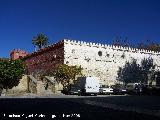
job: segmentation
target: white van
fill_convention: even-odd
[[[80,90],[80,95],[97,95],[99,92],[99,86],[100,88],[99,79],[96,77],[78,77],[77,80],[77,82],[75,86],[79,88]]]

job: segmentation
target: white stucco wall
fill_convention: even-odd
[[[70,65],[81,65],[83,68],[83,73],[87,76],[95,76],[100,78],[101,85],[102,84],[106,84],[110,85],[115,83],[116,82],[117,72],[119,67],[123,67],[126,61],[131,61],[132,58],[137,59],[137,62],[140,63],[142,59],[150,57],[152,57],[154,61],[154,63],[160,66],[160,53],[158,53],[151,51],[140,50],[131,48],[117,47],[109,45],[105,45],[92,43],[88,43],[81,41],[64,40],[64,63]],[[99,56],[98,53],[100,51],[102,52],[102,56]],[[123,53],[125,57],[123,59],[122,57]],[[110,54],[109,55],[109,56],[106,55]]]

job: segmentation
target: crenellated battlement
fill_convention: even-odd
[[[118,50],[130,52],[133,52],[136,53],[134,52],[138,53],[153,54],[160,54],[160,52],[156,52],[154,51],[141,49],[129,47],[117,46],[106,44],[96,43],[83,41],[75,40],[64,39],[64,43],[66,43],[74,45],[86,46],[93,47],[101,48],[110,49],[117,50],[118,52]]]
[[[131,59],[136,59],[138,65],[139,64],[140,64],[142,60],[148,58],[152,58],[155,65],[157,65],[157,66],[156,70],[160,69],[160,60],[159,62],[160,56],[160,52],[153,52],[155,51],[141,49],[129,47],[117,46],[113,45],[105,44],[90,42],[75,40],[64,39],[64,53],[65,51],[64,58],[64,63],[66,63],[69,65],[81,65],[83,69],[84,75],[89,76],[95,76],[99,78],[100,78],[100,80],[101,84],[105,84],[109,85],[114,84],[117,82],[117,73],[119,69],[119,67],[124,67],[126,62],[129,62],[133,60]]]

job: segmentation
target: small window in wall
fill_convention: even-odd
[[[100,56],[102,56],[102,51],[99,51],[98,54]]]
[[[84,61],[85,59],[88,63],[91,59],[89,58],[85,58]]]
[[[72,53],[75,53],[75,49],[72,49]]]
[[[125,58],[125,54],[123,53],[121,56],[121,58],[125,59],[123,58]]]
[[[87,62],[91,61],[89,60],[91,59],[87,59]]]

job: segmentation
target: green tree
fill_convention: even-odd
[[[141,42],[142,43],[138,43],[137,48],[140,49],[149,50],[157,52],[158,51],[159,53],[160,49],[160,45],[158,43],[152,42],[148,42],[148,44]]]
[[[126,62],[125,66],[122,68],[120,67],[118,71],[118,75],[117,79],[120,81],[124,82],[126,84],[132,82],[140,82],[141,80],[141,74],[142,76],[141,72],[141,68],[139,64],[136,63],[138,62],[134,59],[130,62]]]
[[[154,78],[153,79],[155,72],[155,65],[153,63],[153,59],[149,58],[147,59],[143,59],[141,63],[141,69],[142,73],[141,71],[142,75],[142,82],[146,84],[147,84],[149,79],[150,83],[151,85],[152,83],[152,82]]]
[[[74,82],[76,75],[82,75],[82,67],[80,66],[70,66],[65,64],[61,64],[59,65],[54,69],[53,74],[57,80],[61,82],[63,86],[69,86],[70,85],[70,81],[73,80],[73,82]]]
[[[153,78],[155,81],[157,86],[160,86],[160,71],[156,71],[153,76]]]
[[[132,46],[129,44],[128,37],[126,36],[122,37],[124,36],[116,36],[114,40],[113,41],[113,45],[116,46],[130,47]]]
[[[158,51],[159,53],[160,49],[160,45],[157,43],[152,43],[148,45],[146,49],[153,51]]]
[[[144,59],[141,61],[141,65],[137,64],[136,60],[134,58],[131,63],[127,62],[123,68],[121,66],[119,69],[117,75],[118,75],[117,79],[120,81],[125,82],[123,83],[127,83],[132,82],[130,83],[140,82],[146,84],[147,84],[149,80],[150,84],[152,84],[152,81],[155,80],[155,65],[153,63],[153,59],[147,58],[149,59]]]
[[[21,79],[24,72],[24,65],[23,65],[21,60],[13,60],[15,61],[9,60],[0,60],[0,86],[4,89],[9,89],[7,88],[11,89],[13,87],[18,85],[20,80]]]
[[[37,36],[33,37],[32,42],[32,44],[36,46],[40,49],[43,47],[46,47],[48,44],[48,37],[42,33],[38,33],[40,34],[37,34]]]

